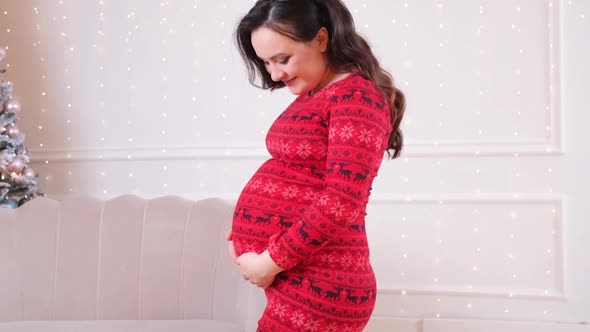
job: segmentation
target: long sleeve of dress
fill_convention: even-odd
[[[290,228],[271,237],[268,246],[270,257],[284,269],[290,269],[326,245],[327,241],[336,239],[341,232],[355,224],[364,223],[365,211],[373,180],[376,175],[383,158],[391,128],[389,111],[383,104],[363,102],[360,97],[348,103],[338,103],[329,108],[327,156],[323,190],[317,192],[314,202],[302,213],[300,218]]]

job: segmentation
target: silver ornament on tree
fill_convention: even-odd
[[[25,166],[26,166],[24,161],[20,158],[16,157],[18,158],[14,158],[13,161],[6,166],[6,170],[11,173],[15,173],[19,174],[22,173],[23,170]]]
[[[20,130],[16,125],[12,124],[11,124],[7,126],[6,127],[6,134],[11,138],[17,138],[20,134]]]
[[[30,178],[35,178],[36,176],[36,174],[32,168],[28,167],[24,169],[23,175]]]
[[[4,104],[4,111],[9,112],[17,113],[18,112],[21,110],[21,106],[20,102],[14,99],[8,99]]]

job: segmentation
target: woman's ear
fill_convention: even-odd
[[[318,43],[320,50],[323,54],[327,49],[328,44],[329,36],[327,29],[323,26],[318,32],[315,37]]]

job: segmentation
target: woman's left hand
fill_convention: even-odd
[[[245,253],[238,257],[236,262],[237,262],[239,270],[246,280],[248,280],[253,284],[265,289],[269,287],[274,281],[276,275],[283,270],[271,259],[271,258],[267,251],[260,254],[253,252]]]

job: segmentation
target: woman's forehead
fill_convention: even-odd
[[[262,27],[253,31],[251,35],[252,46],[253,46],[258,56],[264,59],[269,59],[281,53],[289,53],[294,51],[303,44],[268,28]]]
[[[255,39],[259,41],[277,43],[275,42],[290,43],[296,43],[298,42],[280,33],[271,29],[265,27],[261,27],[254,30],[251,35],[253,43]]]

